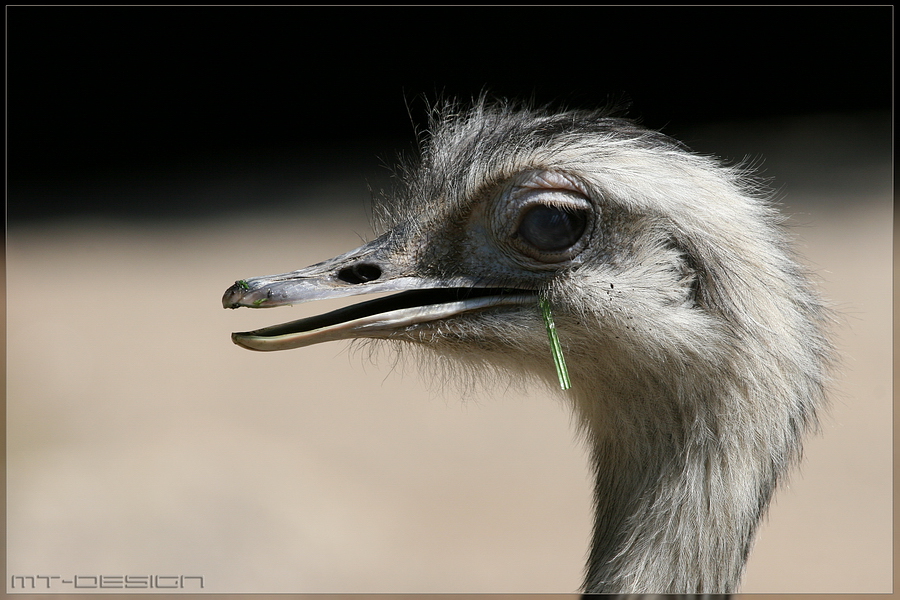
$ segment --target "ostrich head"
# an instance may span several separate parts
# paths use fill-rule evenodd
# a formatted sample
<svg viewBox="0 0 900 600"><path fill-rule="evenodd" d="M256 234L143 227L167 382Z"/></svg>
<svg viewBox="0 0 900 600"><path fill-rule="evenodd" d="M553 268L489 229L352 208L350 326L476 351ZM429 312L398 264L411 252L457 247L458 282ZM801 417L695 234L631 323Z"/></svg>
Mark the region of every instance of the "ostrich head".
<svg viewBox="0 0 900 600"><path fill-rule="evenodd" d="M792 255L777 212L740 171L691 153L672 139L625 120L590 111L546 112L480 103L466 113L451 107L436 112L417 166L405 170L403 187L389 206L384 234L353 251L292 273L240 280L223 297L224 307L273 307L320 299L383 292L395 294L306 319L232 336L235 343L252 350L283 350L336 339L373 338L423 345L437 353L555 383L557 378L539 303L549 302L573 387L567 391L591 451L595 480L595 523L585 582L587 592L722 593L736 589L758 524L780 479L800 456L802 439L816 424L830 348L824 332L825 310Z"/></svg>

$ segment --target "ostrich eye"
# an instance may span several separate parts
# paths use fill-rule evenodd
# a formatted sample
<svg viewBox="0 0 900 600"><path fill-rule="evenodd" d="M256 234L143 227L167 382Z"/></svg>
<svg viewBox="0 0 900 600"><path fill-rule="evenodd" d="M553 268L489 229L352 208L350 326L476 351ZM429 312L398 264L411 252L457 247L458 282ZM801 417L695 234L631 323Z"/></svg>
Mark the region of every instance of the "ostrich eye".
<svg viewBox="0 0 900 600"><path fill-rule="evenodd" d="M549 253L561 252L571 247L580 239L586 228L587 222L587 217L582 211L574 212L556 207L544 205L535 205L524 214L517 230L517 235L539 251Z"/></svg>

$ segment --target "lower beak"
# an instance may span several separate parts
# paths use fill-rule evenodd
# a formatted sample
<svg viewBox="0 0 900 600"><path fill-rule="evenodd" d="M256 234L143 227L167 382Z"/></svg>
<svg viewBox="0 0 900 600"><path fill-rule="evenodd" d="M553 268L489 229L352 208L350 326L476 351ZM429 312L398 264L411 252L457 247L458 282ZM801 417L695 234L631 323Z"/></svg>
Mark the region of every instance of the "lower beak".
<svg viewBox="0 0 900 600"><path fill-rule="evenodd" d="M383 338L402 337L408 339L410 330L422 324L443 320L460 314L504 305L535 304L537 300L536 294L502 290L475 290L476 293L490 291L491 295L477 295L457 300L448 299L460 296L460 289L445 288L405 292L384 298L368 301L320 315L253 331L232 334L232 339L235 344L251 350L268 351L291 349L334 340L364 338ZM427 305L419 302L433 302Z"/></svg>

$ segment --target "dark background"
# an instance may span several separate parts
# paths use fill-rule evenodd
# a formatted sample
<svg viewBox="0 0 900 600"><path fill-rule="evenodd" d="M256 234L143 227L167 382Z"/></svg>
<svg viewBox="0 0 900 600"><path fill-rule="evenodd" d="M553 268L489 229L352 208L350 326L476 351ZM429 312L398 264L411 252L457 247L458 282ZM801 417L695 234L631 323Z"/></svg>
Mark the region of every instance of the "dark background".
<svg viewBox="0 0 900 600"><path fill-rule="evenodd" d="M379 162L391 162L394 151L412 149L415 127L425 123L425 101L444 96L468 99L486 90L494 96L583 108L630 101L629 115L676 136L709 122L734 122L827 112L848 113L891 110L893 8L804 7L794 8L612 8L502 7L486 8L8 7L7 11L8 57L8 216L11 222L77 214L130 218L206 216L228 211L258 195L253 183L242 192L209 197L157 192L161 181L173 184L239 176L243 182L272 183L272 179L342 174L354 160L368 179L386 176Z"/></svg>

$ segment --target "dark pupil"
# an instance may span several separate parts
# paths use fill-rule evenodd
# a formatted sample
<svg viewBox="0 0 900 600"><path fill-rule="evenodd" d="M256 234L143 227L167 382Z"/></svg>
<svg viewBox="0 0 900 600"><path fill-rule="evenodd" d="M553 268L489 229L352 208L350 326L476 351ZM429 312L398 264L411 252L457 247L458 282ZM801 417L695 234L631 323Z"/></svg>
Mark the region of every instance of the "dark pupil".
<svg viewBox="0 0 900 600"><path fill-rule="evenodd" d="M517 234L537 249L546 252L556 252L564 250L575 244L584 232L586 225L586 217L583 213L568 212L561 209L544 205L539 205L530 209L521 221Z"/></svg>

